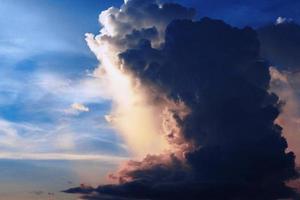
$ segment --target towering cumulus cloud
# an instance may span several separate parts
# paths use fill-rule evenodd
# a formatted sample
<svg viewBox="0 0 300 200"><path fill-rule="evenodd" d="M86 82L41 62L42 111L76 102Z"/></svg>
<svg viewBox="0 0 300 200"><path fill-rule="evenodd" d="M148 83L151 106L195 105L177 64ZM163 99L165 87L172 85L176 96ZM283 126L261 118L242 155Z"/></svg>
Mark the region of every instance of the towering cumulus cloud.
<svg viewBox="0 0 300 200"><path fill-rule="evenodd" d="M87 41L90 48L95 53L101 64L101 66L95 71L95 75L106 81L108 93L113 101L113 112L105 118L110 122L121 132L133 153L137 156L142 157L150 153L159 153L172 148L164 134L166 129L173 129L168 131L177 131L177 126L174 122L172 111L178 110L178 117L183 118L188 111L183 102L175 102L166 98L166 95L160 92L161 88L154 86L144 86L138 76L134 75L133 70L126 71L127 66L123 64L119 57L120 54L130 48L134 48L143 45L147 45L151 42L158 48L163 41L165 28L173 19L180 18L184 18L191 19L194 15L194 10L185 8L174 4L157 5L154 0L141 1L143 0L136 0L126 2L121 9L111 8L101 13L99 20L103 27L100 34L95 37L91 34L87 34ZM174 138L180 142L180 138Z"/></svg>
<svg viewBox="0 0 300 200"><path fill-rule="evenodd" d="M119 9L111 8L100 14L100 21L103 27L99 36L88 34L87 39L89 46L99 59L101 65L94 74L106 80L111 98L114 104L112 112L107 118L120 132L139 161L130 161L123 165L118 172L109 176L118 183L111 185L104 185L88 192L81 188L71 189L67 192L87 192L86 199L116 199L121 198L140 199L273 199L289 197L293 192L283 183L297 176L294 164L294 154L286 151L287 143L281 134L282 128L274 123L279 113L280 104L276 95L269 92L270 75L267 63L260 58L259 44L256 33L250 28L238 29L230 26L221 21L204 18L199 21L193 21L194 11L175 4L159 4L152 0L129 0Z"/></svg>

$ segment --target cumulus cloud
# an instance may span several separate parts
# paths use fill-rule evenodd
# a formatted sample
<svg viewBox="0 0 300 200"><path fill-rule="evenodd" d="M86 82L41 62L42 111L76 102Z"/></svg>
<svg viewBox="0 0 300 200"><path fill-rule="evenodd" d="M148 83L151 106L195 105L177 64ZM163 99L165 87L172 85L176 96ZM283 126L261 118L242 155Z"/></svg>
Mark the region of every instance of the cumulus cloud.
<svg viewBox="0 0 300 200"><path fill-rule="evenodd" d="M260 44L256 33L252 28L237 29L221 21L204 18L199 21L193 21L194 11L175 4L158 4L154 1L138 0L129 0L120 9L112 8L102 12L99 18L103 27L98 35L87 34L87 43L102 64L94 73L101 79L105 79L115 105L109 118L112 123L121 133L130 148L134 147L135 152L142 153L138 161L132 160L119 167L119 171L109 176L118 184L100 186L95 189L89 189L83 199L94 199L117 198L158 199L249 199L273 199L289 197L294 193L285 185L285 181L297 177L294 161L295 157L292 152L286 151L287 143L282 134L282 128L274 122L280 112L280 102L275 94L269 91L270 75L267 62L263 61L260 55ZM67 192L85 192L84 188L75 188ZM152 146L155 141L157 146Z"/></svg>
<svg viewBox="0 0 300 200"><path fill-rule="evenodd" d="M94 76L106 82L106 92L113 103L113 110L108 119L112 124L122 135L135 156L143 157L148 153L159 153L171 148L164 134L166 134L164 130L166 128L160 121L165 121L165 116L173 118L172 114L167 113L175 109L181 109L181 113L178 118L183 117L187 111L183 103L177 102L171 102L164 94L160 92L158 87L144 87L132 74L125 72L118 55L127 49L139 45L141 41L147 39L153 41L155 46L159 47L164 37L164 30L168 24L174 19L179 19L186 18L191 19L194 15L194 10L185 8L176 4L170 4L158 5L155 0L147 1L140 0L136 1L130 0L119 9L112 7L102 12L99 17L99 21L103 25L99 35L86 34L86 40L91 50L95 53L101 64L99 68L94 71ZM152 92L162 95L151 96Z"/></svg>

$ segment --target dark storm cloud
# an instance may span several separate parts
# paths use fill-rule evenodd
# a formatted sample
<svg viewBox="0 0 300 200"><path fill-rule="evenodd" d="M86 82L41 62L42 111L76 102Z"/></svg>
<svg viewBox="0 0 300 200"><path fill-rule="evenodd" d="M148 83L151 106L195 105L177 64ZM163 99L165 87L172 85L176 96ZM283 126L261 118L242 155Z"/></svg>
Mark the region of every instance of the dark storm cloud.
<svg viewBox="0 0 300 200"><path fill-rule="evenodd" d="M156 0L147 0L149 1L141 0L135 0L133 1L131 0L127 2L123 8L124 10L124 14L127 14L128 17L132 19L145 18L151 19L155 19L158 23L167 22L175 18L190 18L195 15L195 10L186 8L178 4L168 3L164 4L161 7L158 5ZM155 18L152 17L154 14Z"/></svg>
<svg viewBox="0 0 300 200"><path fill-rule="evenodd" d="M161 50L152 49L150 45L143 45L138 49L128 50L120 56L128 68L136 73L141 79L149 81L165 89L173 99L183 101L191 108L192 112L182 124L186 138L195 142L200 147L196 151L187 153L186 158L193 171L195 181L212 182L218 185L227 182L231 182L235 185L241 184L258 191L262 190L272 192L268 195L280 195L275 193L284 190L283 181L295 176L294 165L294 155L290 153L286 154L285 150L287 146L285 139L281 136L281 128L273 123L279 113L278 98L273 94L268 94L268 87L270 79L267 63L260 61L259 50L259 43L255 33L251 28L239 29L233 28L220 21L205 18L198 22L193 22L188 20L171 22L166 31L165 47ZM229 194L235 196L234 192Z"/></svg>
<svg viewBox="0 0 300 200"><path fill-rule="evenodd" d="M270 60L270 63L274 66L276 66L283 70L294 71L300 70L300 25L293 22L284 22L280 24L274 24L262 27L258 29L259 38L261 42L263 56Z"/></svg>
<svg viewBox="0 0 300 200"><path fill-rule="evenodd" d="M174 115L182 131L184 139L195 148L183 150L184 161L178 158L176 154L149 155L141 161L129 161L126 166L116 175L110 176L120 183L116 185L104 185L94 189L74 188L66 192L77 193L89 193L82 198L91 199L127 198L132 199L261 199L269 200L294 196L292 189L284 185L286 181L297 177L294 161L295 157L292 152L286 152L287 142L282 136L282 128L274 123L280 111L280 104L277 96L269 92L270 75L268 65L260 56L260 44L256 33L252 28L237 29L221 21L204 18L200 21L184 20L175 20L170 23L165 32L165 42L157 48L151 39L161 27L150 27L149 34L145 34L145 30L137 30L136 34L139 41L119 55L125 70L131 73L146 85L154 85L166 93L169 98L176 102L183 102L191 111L187 118L181 119L174 110ZM144 10L145 1L139 0L131 0L127 12L131 19L146 17L140 9ZM172 5L173 10L167 10L166 15L183 9L176 5ZM160 19L163 12L156 15ZM155 15L148 18L154 19Z"/></svg>
<svg viewBox="0 0 300 200"><path fill-rule="evenodd" d="M169 96L176 101L182 100L191 108L192 112L182 124L185 138L193 141L200 148L191 152L186 152L186 158L189 169L184 169L180 163L176 166L176 160L165 166L159 162L148 169L129 170L120 176L130 177L132 181L111 185L101 186L94 191L105 194L136 198L165 199L180 199L184 198L193 199L202 198L217 199L221 198L230 199L236 198L241 199L274 199L288 196L291 191L283 185L285 180L295 177L294 160L294 153L285 153L287 143L281 135L281 128L273 123L279 113L279 106L276 95L267 93L270 79L267 63L260 61L259 50L259 44L255 32L250 28L236 29L220 21L204 18L199 23L186 20L172 22L166 31L166 40L162 50L152 49L150 43L145 41L137 49L130 49L120 55L121 60L125 63L129 70L133 72L144 81L149 81L169 91ZM158 158L154 157L149 160L153 163ZM149 162L146 158L143 162ZM136 165L142 165L138 161Z"/></svg>

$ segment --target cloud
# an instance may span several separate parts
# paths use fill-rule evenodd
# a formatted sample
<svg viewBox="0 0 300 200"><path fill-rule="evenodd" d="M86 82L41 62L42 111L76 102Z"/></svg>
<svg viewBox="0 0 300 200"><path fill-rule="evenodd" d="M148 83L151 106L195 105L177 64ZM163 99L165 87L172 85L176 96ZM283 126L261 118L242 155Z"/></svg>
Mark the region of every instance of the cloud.
<svg viewBox="0 0 300 200"><path fill-rule="evenodd" d="M272 79L270 87L271 91L276 93L283 105L281 114L278 116L277 121L283 128L283 133L287 140L289 145L289 149L296 153L296 162L299 166L300 161L299 160L300 151L299 147L299 138L300 134L299 129L299 121L300 115L299 111L300 105L300 92L299 94L300 85L299 80L300 60L298 55L300 51L300 25L289 19L285 19L280 24L263 26L257 30L261 41L263 55L268 59L273 66L270 70Z"/></svg>
<svg viewBox="0 0 300 200"><path fill-rule="evenodd" d="M156 1L129 1L119 9L112 7L102 12L99 17L99 21L103 26L100 32L100 35L86 34L86 40L91 50L94 52L101 64L93 73L98 79L103 80L108 97L112 100L113 108L111 115L109 115L112 120L112 125L120 132L127 143L133 155L141 157L145 156L149 152L158 153L170 148L163 132L164 128L160 122L164 116L162 109L166 112L175 109L182 109L182 115L184 115L184 105L179 103L175 106L176 102L169 102L163 95L155 100L155 98L149 98L149 93L158 92L155 88L150 89L139 85L138 80L133 80L134 78L129 74L125 74L119 70L123 67L119 64L118 54L130 47L137 45L141 39L151 39L158 47L164 36L164 30L167 24L174 19L188 18L189 19L193 17L195 13L193 9L188 9L176 4L165 4L161 6L156 4ZM169 104L168 109L161 104ZM156 19L150 16L156 15ZM162 113L159 117L156 113ZM141 9L136 9L138 5ZM170 118L174 117L170 114ZM158 103L162 105L156 105Z"/></svg>
<svg viewBox="0 0 300 200"><path fill-rule="evenodd" d="M79 128L77 126L78 132L72 132L72 123L67 123L58 125L54 129L51 124L42 125L23 123L16 123L1 119L0 122L0 147L1 151L0 156L1 159L26 160L89 160L113 161L111 162L124 160L128 157L125 153L121 154L116 151L113 146L120 145L109 137L105 138L105 134L103 133L100 135L94 132L90 128L91 133L81 133ZM98 148L92 150L91 146L96 140ZM89 121L83 120L85 125L93 127L93 126ZM110 148L115 150L105 149L108 143ZM102 131L99 125L96 129L103 132L103 127ZM119 147L124 151L127 147ZM100 143L103 147L99 148Z"/></svg>
<svg viewBox="0 0 300 200"><path fill-rule="evenodd" d="M241 29L232 27L220 20L204 18L199 21L193 21L194 11L175 4L158 4L154 1L138 0L130 0L120 8L111 8L101 13L100 22L103 26L99 35L86 34L88 45L102 64L95 72L100 79L105 79L114 105L111 117L113 124L125 139L127 145L143 155L124 164L117 172L109 175L117 184L109 185L102 185L88 192L83 199L103 199L105 194L114 198L159 199L248 199L274 199L291 197L293 192L284 182L297 177L294 160L296 156L287 150L287 143L282 134L282 128L274 122L280 112L280 103L277 96L269 91L270 77L268 63L261 59L260 46L256 32L249 27ZM156 37L143 33L150 28ZM162 146L151 146L153 142L164 142ZM75 188L71 192L86 192L81 188ZM136 42L131 40L137 33ZM152 151L155 147L159 151Z"/></svg>
<svg viewBox="0 0 300 200"><path fill-rule="evenodd" d="M80 113L84 112L88 112L91 110L88 107L83 104L79 103L74 103L70 105L70 108L66 109L65 112L66 114L77 115Z"/></svg>
<svg viewBox="0 0 300 200"><path fill-rule="evenodd" d="M85 28L86 20L82 20L83 26L78 26L78 19L75 26L69 23L64 23L76 19L60 10L63 3L58 3L54 9L56 14L44 12L49 3L32 5L34 1L27 1L26 5L21 2L12 2L3 0L0 7L1 13L8 17L0 20L2 28L0 35L0 75L1 79L0 86L0 113L1 117L0 128L0 143L1 159L8 160L64 160L101 161L118 163L127 156L127 148L123 141L117 137L114 130L103 119L110 106L107 101L107 94L102 94L105 90L101 81L92 74L78 75L87 64L91 70L94 66L85 53L78 42L84 43L84 40L78 40L75 33L81 31ZM85 112L81 115L66 115L65 110L73 106L73 110ZM152 31L145 31L145 34L152 34ZM92 172L78 174L82 176ZM77 13L71 8L73 14ZM68 4L73 6L74 4L70 2ZM68 61L74 59L73 63ZM89 14L92 9L88 9ZM68 16L68 20L63 17ZM82 37L81 33L77 34ZM33 174L29 172L25 174Z"/></svg>
<svg viewBox="0 0 300 200"><path fill-rule="evenodd" d="M45 160L50 159L55 160L55 157L61 160L65 159L68 160L67 156L78 155L84 159L84 156L90 160L94 158L97 160L97 155L112 157L117 156L121 157L122 156L126 157L127 148L122 141L117 139L113 130L108 126L101 124L101 120L94 121L95 116L99 115L99 113L95 113L91 116L86 116L85 118L75 117L72 121L69 116L65 119L59 119L61 122L51 122L47 123L35 122L30 123L26 122L14 122L2 119L0 121L0 149L2 153L0 157L7 159L18 159L22 158L29 159L31 155L35 159Z"/></svg>
<svg viewBox="0 0 300 200"><path fill-rule="evenodd" d="M299 157L300 153L299 145L300 141L300 130L299 132L300 124L300 100L299 95L297 91L300 87L300 85L292 82L300 78L299 73L289 73L284 71L280 71L274 67L270 68L272 80L270 90L278 95L283 104L281 113L275 121L283 127L283 134L287 139L289 146L289 150L293 151L296 155L296 162L298 166L300 163Z"/></svg>
<svg viewBox="0 0 300 200"><path fill-rule="evenodd" d="M279 16L288 18L293 18L295 21L300 22L300 18L298 13L298 9L300 5L300 2L296 0L285 0L287 1L275 0L271 1L267 0L246 0L242 1L230 0L225 1L221 0L213 0L209 1L203 0L161 0L164 2L175 2L179 3L183 5L190 6L197 8L199 18L205 16L218 19L221 19L230 24L241 27L248 26L252 26L256 27L270 23L272 23Z"/></svg>
<svg viewBox="0 0 300 200"><path fill-rule="evenodd" d="M56 98L68 103L73 104L75 100L75 102L81 102L82 104L87 103L100 103L106 99L108 95L106 94L103 82L95 77L89 76L85 76L79 79L75 80L71 80L68 78L52 72L42 72L36 73L32 78L32 83L30 92L34 93L38 93L38 96L34 99L38 99L45 95L51 95L56 97Z"/></svg>
<svg viewBox="0 0 300 200"><path fill-rule="evenodd" d="M0 79L0 102L1 134L0 149L4 152L11 153L9 159L14 159L15 153L44 153L107 154L125 155L126 151L122 141L115 137L115 133L104 120L104 116L107 112L108 103L105 99L107 95L103 93L103 85L100 80L88 73L77 75L78 72L82 73L87 64L92 70L95 59L89 58L89 53L85 51L84 40L81 40L83 48L77 43L76 32L83 38L81 26L79 30L70 28L70 32L66 32L70 24L65 24L62 19L66 16L55 15L51 12L44 12L48 4L34 4L34 1L28 1L26 5L21 2L13 2L4 0L1 4L0 9L7 18L0 19L0 24L3 28L0 34ZM85 116L73 115L66 115L66 109L78 112L84 112ZM60 16L54 20L53 16ZM102 145L95 145L96 141ZM52 30L56 30L55 36ZM78 103L85 105L81 107Z"/></svg>
<svg viewBox="0 0 300 200"><path fill-rule="evenodd" d="M281 16L277 18L275 24L278 25L280 24L292 22L293 20L289 18L290 19L283 17L281 17Z"/></svg>
<svg viewBox="0 0 300 200"><path fill-rule="evenodd" d="M3 147L12 148L17 146L20 144L20 140L19 136L17 132L12 125L12 124L7 121L2 119L1 121L0 119L0 142L2 149Z"/></svg>
<svg viewBox="0 0 300 200"><path fill-rule="evenodd" d="M78 103L73 103L71 106L72 109L77 110L83 112L89 112L89 108L82 104Z"/></svg>
<svg viewBox="0 0 300 200"><path fill-rule="evenodd" d="M181 99L193 112L182 123L184 138L191 139L198 147L194 150L186 153L186 159L195 177L192 182L196 180L196 188L201 191L201 182L207 182L214 181L216 185L206 191L207 199L211 195L214 187L229 185L228 194L221 194L232 198L240 195L245 197L249 195L246 188L253 184L257 186L263 178L266 185L267 190L282 192L286 189L281 187L283 181L292 177L296 174L293 168L294 153L283 153L286 147L285 140L281 135L280 129L273 122L278 114L278 104L276 96L268 93L269 75L267 63L259 62L259 44L254 31L250 29L238 30L230 27L222 22L208 19L204 19L199 22L183 21L176 21L171 23L166 30L166 40L165 45L161 53L164 59L159 60L151 55L151 46L145 46L127 51L120 55L127 67L139 76L142 80L155 82L168 90L170 98ZM130 175L138 170L140 175L148 172L138 168L132 171L129 169L126 175L136 180L148 180L141 175L137 177ZM245 194L237 194L231 190L240 182L245 183ZM224 37L220 40L215 34L220 32ZM272 192L264 195L285 195L278 193ZM265 168L265 163L259 160L269 161L266 162L272 164ZM273 176L275 179L268 183L268 176ZM285 168L292 169L286 174ZM173 183L174 179L167 180L165 181ZM158 179L152 184L161 183ZM128 195L131 195L133 191L129 191ZM116 190L123 186L117 186ZM168 189L164 195L168 195ZM150 66L145 70L146 65ZM229 180L233 185L228 184ZM197 194L201 198L201 193Z"/></svg>
<svg viewBox="0 0 300 200"><path fill-rule="evenodd" d="M300 26L292 21L288 20L286 23L282 23L275 25L274 24L261 27L257 30L258 32L259 38L261 42L261 47L262 55L269 60L272 65L277 67L282 70L286 70L288 71L295 70L299 70L300 64L299 52L300 48Z"/></svg>

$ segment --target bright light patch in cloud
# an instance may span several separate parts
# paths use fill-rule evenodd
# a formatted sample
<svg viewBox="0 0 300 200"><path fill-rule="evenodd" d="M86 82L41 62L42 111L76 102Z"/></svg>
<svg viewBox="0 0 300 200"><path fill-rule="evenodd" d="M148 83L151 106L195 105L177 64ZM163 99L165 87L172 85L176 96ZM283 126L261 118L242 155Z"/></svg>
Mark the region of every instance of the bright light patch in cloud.
<svg viewBox="0 0 300 200"><path fill-rule="evenodd" d="M271 81L271 86L270 90L278 95L280 99L283 103L282 107L282 111L276 120L276 123L283 127L283 133L287 140L289 150L293 151L297 155L300 155L300 150L299 146L300 140L300 101L298 91L297 91L300 86L298 81L300 77L300 73L290 73L286 71L280 71L274 67L270 67L270 72L272 80ZM296 156L296 162L299 166L300 162L300 157Z"/></svg>

